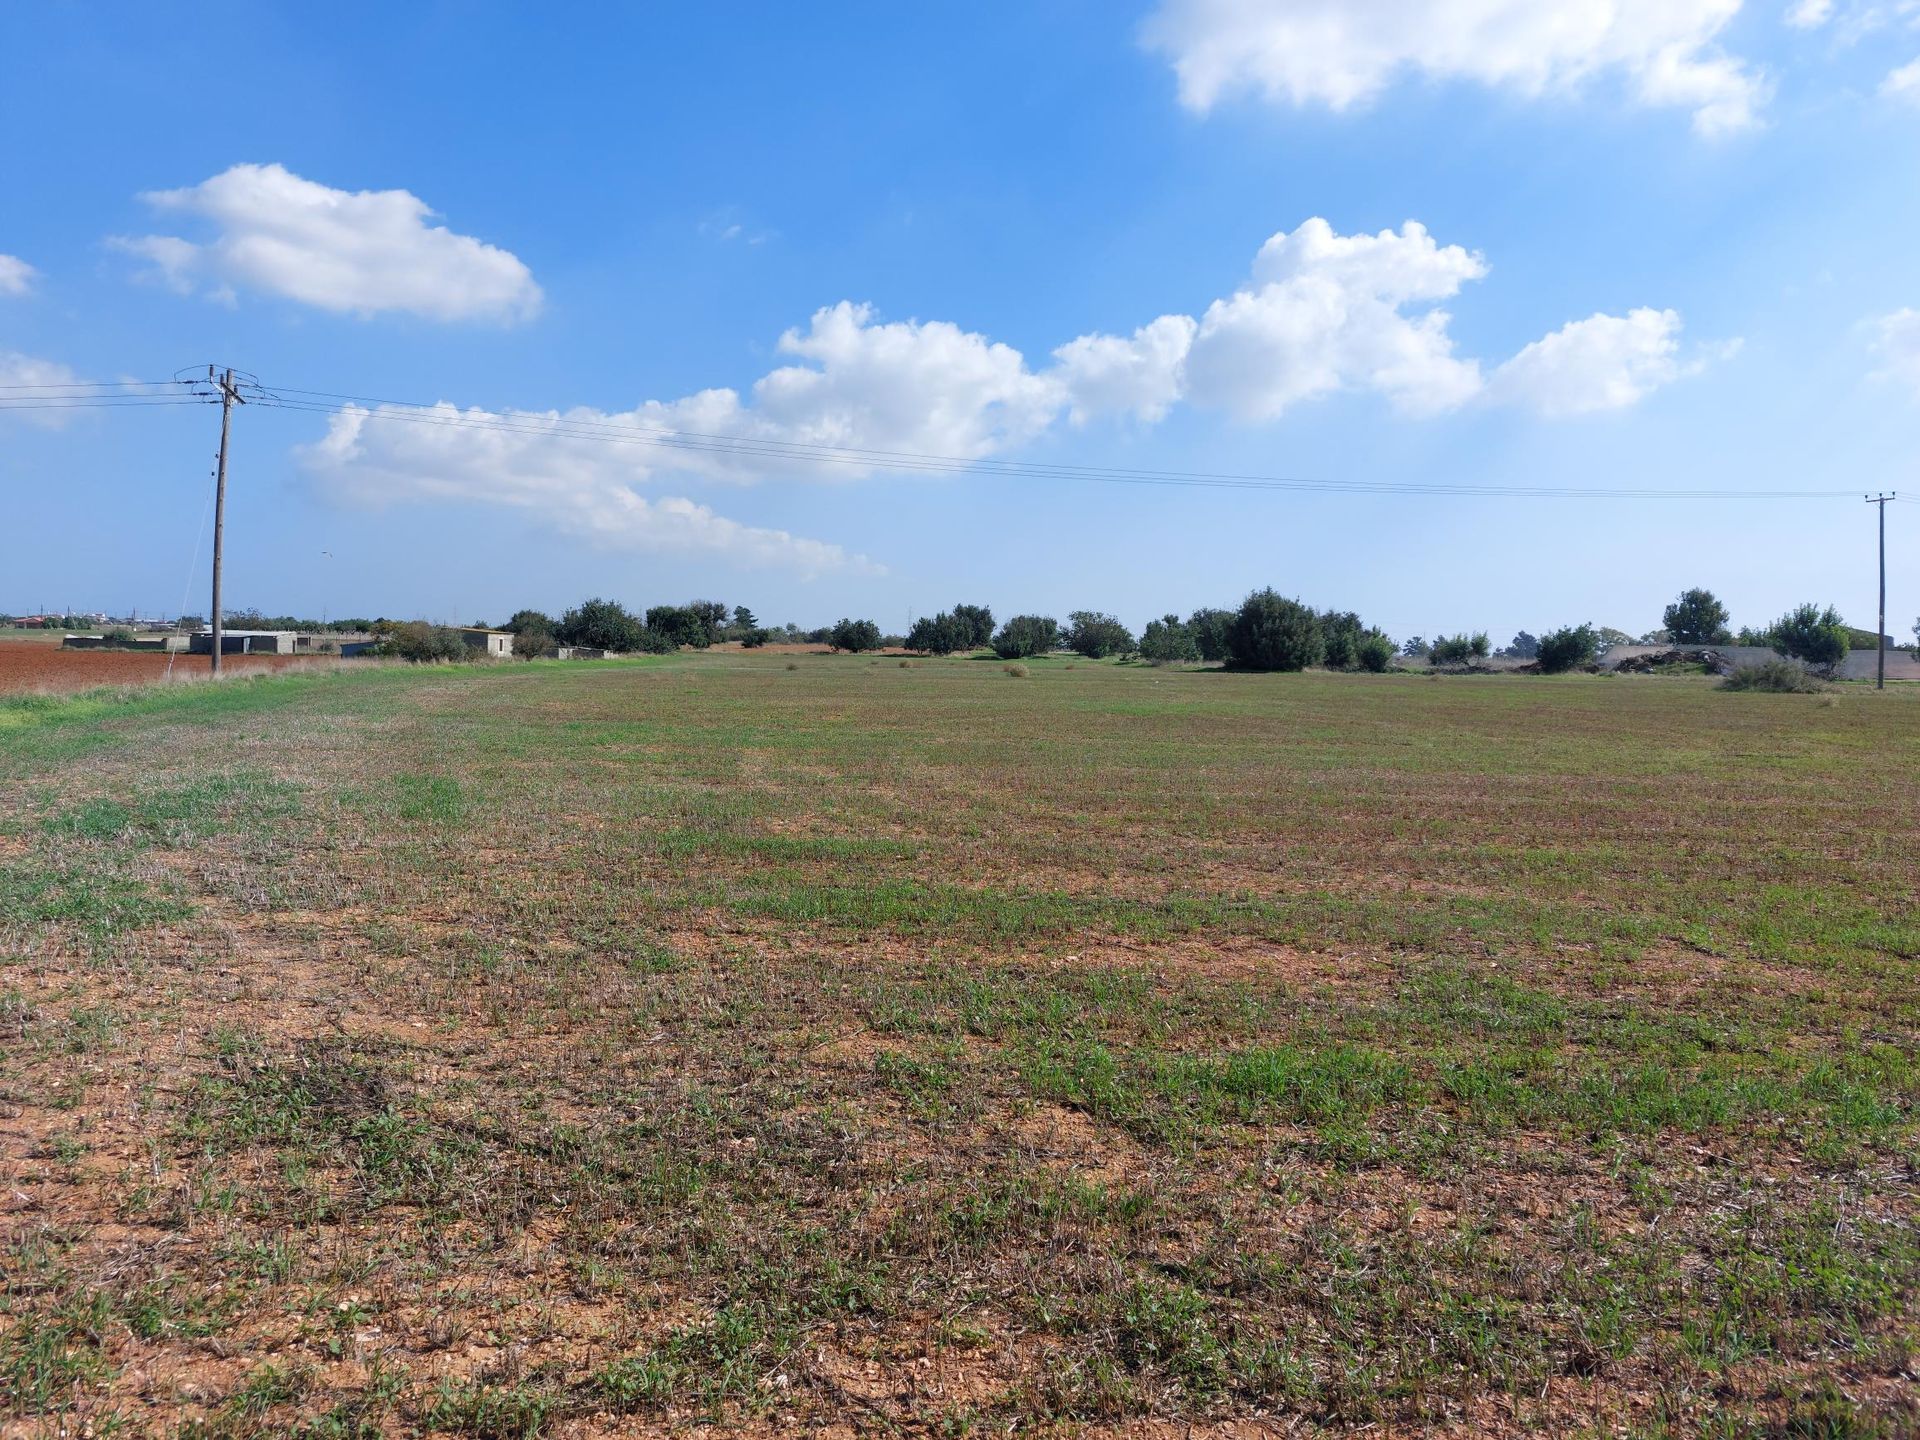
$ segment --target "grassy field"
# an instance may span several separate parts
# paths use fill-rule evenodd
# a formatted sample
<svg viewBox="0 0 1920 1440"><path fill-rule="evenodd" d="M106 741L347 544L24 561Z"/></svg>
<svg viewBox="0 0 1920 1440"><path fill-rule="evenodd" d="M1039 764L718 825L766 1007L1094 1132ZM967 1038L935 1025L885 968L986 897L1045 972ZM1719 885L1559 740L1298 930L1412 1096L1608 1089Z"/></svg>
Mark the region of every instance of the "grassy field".
<svg viewBox="0 0 1920 1440"><path fill-rule="evenodd" d="M1896 1436L1919 1427L1920 695L1731 696L1697 680L1236 676L1090 664L708 656L630 663L340 672L0 704L0 1412L4 1434L568 1437L702 1426L962 1434L1020 1427L1413 1434Z"/></svg>

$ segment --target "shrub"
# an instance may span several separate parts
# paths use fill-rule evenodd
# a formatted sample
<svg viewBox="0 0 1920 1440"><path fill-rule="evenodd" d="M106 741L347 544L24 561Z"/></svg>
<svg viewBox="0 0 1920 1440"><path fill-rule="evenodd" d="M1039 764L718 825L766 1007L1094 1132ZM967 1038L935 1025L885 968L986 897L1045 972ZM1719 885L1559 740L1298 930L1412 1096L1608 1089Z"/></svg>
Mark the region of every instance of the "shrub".
<svg viewBox="0 0 1920 1440"><path fill-rule="evenodd" d="M1100 612L1077 611L1070 614L1064 637L1067 647L1086 658L1099 659L1132 651L1135 645L1131 632L1114 617Z"/></svg>
<svg viewBox="0 0 1920 1440"><path fill-rule="evenodd" d="M1363 628L1357 614L1353 612L1337 612L1329 610L1321 614L1320 619L1323 641L1323 662L1329 669L1346 669L1352 664L1354 652Z"/></svg>
<svg viewBox="0 0 1920 1440"><path fill-rule="evenodd" d="M1469 635L1464 632L1456 636L1441 635L1434 640L1429 653L1430 664L1438 665L1464 665L1487 658L1490 652L1490 641L1485 631Z"/></svg>
<svg viewBox="0 0 1920 1440"><path fill-rule="evenodd" d="M1395 648L1391 639L1382 632L1376 630L1369 632L1361 638L1355 649L1355 663L1358 668L1373 673L1382 673L1389 669L1395 656Z"/></svg>
<svg viewBox="0 0 1920 1440"><path fill-rule="evenodd" d="M414 662L463 661L470 659L476 652L465 643L459 631L449 627L414 621L394 625L377 648L377 653Z"/></svg>
<svg viewBox="0 0 1920 1440"><path fill-rule="evenodd" d="M1231 631L1235 616L1235 611L1213 608L1205 608L1194 611L1187 623L1202 660L1217 662L1229 659L1231 644Z"/></svg>
<svg viewBox="0 0 1920 1440"><path fill-rule="evenodd" d="M704 619L689 606L660 605L651 607L646 611L644 628L665 639L674 647L683 645L695 648L703 648L709 643L708 630Z"/></svg>
<svg viewBox="0 0 1920 1440"><path fill-rule="evenodd" d="M1139 643L1139 653L1143 659L1156 664L1191 662L1201 659L1200 650L1190 627L1172 613L1147 623Z"/></svg>
<svg viewBox="0 0 1920 1440"><path fill-rule="evenodd" d="M1593 662L1599 651L1599 639L1591 623L1574 627L1563 627L1540 638L1538 650L1538 662L1542 673L1562 673Z"/></svg>
<svg viewBox="0 0 1920 1440"><path fill-rule="evenodd" d="M1729 614L1725 606L1707 589L1693 588L1682 593L1663 613L1663 625L1668 643L1686 646L1730 644L1733 637L1727 627Z"/></svg>
<svg viewBox="0 0 1920 1440"><path fill-rule="evenodd" d="M1015 678L1026 678L1030 673L1028 667L1023 664L1011 663L1003 666L1004 673Z"/></svg>
<svg viewBox="0 0 1920 1440"><path fill-rule="evenodd" d="M827 642L834 650L842 650L855 654L881 648L882 637L877 624L870 620L856 620L843 618L831 627Z"/></svg>
<svg viewBox="0 0 1920 1440"><path fill-rule="evenodd" d="M1230 663L1237 669L1268 671L1298 671L1319 662L1324 656L1324 641L1319 616L1299 601L1282 597L1270 587L1250 594L1238 610L1229 634Z"/></svg>
<svg viewBox="0 0 1920 1440"><path fill-rule="evenodd" d="M639 650L646 646L642 622L617 601L594 598L565 613L554 633L560 644L603 649L616 652Z"/></svg>
<svg viewBox="0 0 1920 1440"><path fill-rule="evenodd" d="M1047 616L1021 615L1008 620L992 641L993 650L1002 658L1011 660L1043 655L1053 650L1058 645L1059 629L1057 622Z"/></svg>
<svg viewBox="0 0 1920 1440"><path fill-rule="evenodd" d="M1737 666L1723 681L1720 688L1729 690L1777 693L1817 693L1825 688L1818 679L1801 666L1784 659L1771 659L1755 664Z"/></svg>
<svg viewBox="0 0 1920 1440"><path fill-rule="evenodd" d="M962 650L976 650L990 646L994 632L994 618L989 607L960 604L956 604L951 613L951 620L960 633L960 643L954 648Z"/></svg>
<svg viewBox="0 0 1920 1440"><path fill-rule="evenodd" d="M555 624L549 616L537 610L523 609L514 614L507 622L505 628L514 634L513 653L520 658L537 658L555 643Z"/></svg>
<svg viewBox="0 0 1920 1440"><path fill-rule="evenodd" d="M1503 653L1509 657L1529 661L1536 659L1539 651L1539 639L1529 632L1523 630L1518 632Z"/></svg>
<svg viewBox="0 0 1920 1440"><path fill-rule="evenodd" d="M973 648L971 624L946 611L937 615L921 618L915 622L904 639L903 648L938 655L947 655L959 650Z"/></svg>
<svg viewBox="0 0 1920 1440"><path fill-rule="evenodd" d="M696 637L685 642L697 648L706 648L719 640L727 628L730 614L729 607L722 602L702 600L692 600L684 608L693 618L697 627Z"/></svg>
<svg viewBox="0 0 1920 1440"><path fill-rule="evenodd" d="M1824 609L1809 603L1800 605L1776 622L1770 632L1772 648L1782 655L1797 659L1829 676L1843 662L1849 649L1847 627L1831 605Z"/></svg>
<svg viewBox="0 0 1920 1440"><path fill-rule="evenodd" d="M1403 658L1424 658L1430 654L1431 646L1422 636L1413 636L1402 645L1400 653Z"/></svg>

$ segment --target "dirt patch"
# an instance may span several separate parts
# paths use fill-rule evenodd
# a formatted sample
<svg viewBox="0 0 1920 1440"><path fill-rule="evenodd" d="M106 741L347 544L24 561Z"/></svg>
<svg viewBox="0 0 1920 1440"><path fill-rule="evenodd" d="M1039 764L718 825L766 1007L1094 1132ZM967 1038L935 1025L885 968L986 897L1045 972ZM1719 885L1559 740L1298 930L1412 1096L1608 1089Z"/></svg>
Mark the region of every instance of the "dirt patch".
<svg viewBox="0 0 1920 1440"><path fill-rule="evenodd" d="M95 650L67 650L36 642L0 641L0 694L69 692L114 685L133 685L209 678L210 656ZM226 656L222 673L249 673L340 662L336 656Z"/></svg>

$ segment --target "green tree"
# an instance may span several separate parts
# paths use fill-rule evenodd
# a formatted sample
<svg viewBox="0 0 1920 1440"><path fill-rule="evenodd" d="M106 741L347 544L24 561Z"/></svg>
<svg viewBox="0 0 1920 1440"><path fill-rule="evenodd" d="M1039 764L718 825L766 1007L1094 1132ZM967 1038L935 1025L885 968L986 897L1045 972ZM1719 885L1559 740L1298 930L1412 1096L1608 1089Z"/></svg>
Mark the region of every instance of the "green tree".
<svg viewBox="0 0 1920 1440"><path fill-rule="evenodd" d="M1382 631L1372 628L1361 638L1355 649L1355 662L1358 668L1373 673L1383 673L1390 668L1396 653L1393 641Z"/></svg>
<svg viewBox="0 0 1920 1440"><path fill-rule="evenodd" d="M1298 671L1319 663L1324 658L1324 638L1319 617L1300 601L1283 597L1270 587L1250 594L1237 612L1230 634L1230 664L1237 669L1265 671Z"/></svg>
<svg viewBox="0 0 1920 1440"><path fill-rule="evenodd" d="M1850 647L1847 627L1833 606L1821 607L1809 602L1796 607L1772 626L1770 644L1779 654L1796 659L1830 677L1843 662Z"/></svg>
<svg viewBox="0 0 1920 1440"><path fill-rule="evenodd" d="M523 609L514 614L503 627L514 635L513 648L515 655L524 658L537 658L555 644L555 622L542 611Z"/></svg>
<svg viewBox="0 0 1920 1440"><path fill-rule="evenodd" d="M881 648L881 633L876 623L870 620L857 620L842 618L831 627L828 642L833 649L856 653Z"/></svg>
<svg viewBox="0 0 1920 1440"><path fill-rule="evenodd" d="M697 638L689 642L696 648L706 648L719 640L727 624L730 612L729 607L719 601L693 600L684 607L698 625Z"/></svg>
<svg viewBox="0 0 1920 1440"><path fill-rule="evenodd" d="M960 630L962 638L956 649L974 650L990 646L994 632L994 618L989 607L961 604L956 604L950 614L954 623Z"/></svg>
<svg viewBox="0 0 1920 1440"><path fill-rule="evenodd" d="M419 663L438 661L465 661L473 658L475 650L467 645L459 631L448 627L414 620L393 626L377 648L380 654Z"/></svg>
<svg viewBox="0 0 1920 1440"><path fill-rule="evenodd" d="M1057 647L1059 640L1059 625L1053 618L1034 615L1020 615L1007 621L992 640L993 649L1002 659L1024 659L1049 653Z"/></svg>
<svg viewBox="0 0 1920 1440"><path fill-rule="evenodd" d="M1130 631L1113 616L1098 612L1078 611L1070 613L1064 637L1068 648L1090 659L1099 659L1130 652L1134 647L1134 640Z"/></svg>
<svg viewBox="0 0 1920 1440"><path fill-rule="evenodd" d="M1539 641L1538 662L1542 673L1560 673L1592 663L1599 653L1599 638L1591 623L1574 627L1562 627L1543 636Z"/></svg>
<svg viewBox="0 0 1920 1440"><path fill-rule="evenodd" d="M1203 660L1215 662L1228 660L1230 653L1230 639L1235 611L1217 608L1203 608L1195 611L1186 622Z"/></svg>
<svg viewBox="0 0 1920 1440"><path fill-rule="evenodd" d="M565 612L554 633L561 644L623 652L646 649L643 623L617 601L595 598Z"/></svg>
<svg viewBox="0 0 1920 1440"><path fill-rule="evenodd" d="M1729 612L1713 593L1703 588L1693 588L1683 592L1663 613L1663 626L1671 643L1678 645L1723 645L1731 643L1732 635L1728 628Z"/></svg>
<svg viewBox="0 0 1920 1440"><path fill-rule="evenodd" d="M934 616L925 616L917 620L904 638L904 648L921 653L947 655L959 650L971 649L971 626L948 612L942 612Z"/></svg>
<svg viewBox="0 0 1920 1440"><path fill-rule="evenodd" d="M1515 636L1503 653L1512 658L1529 661L1537 658L1540 644L1538 638L1529 632L1521 630Z"/></svg>
<svg viewBox="0 0 1920 1440"><path fill-rule="evenodd" d="M1142 658L1155 664L1194 662L1201 658L1199 647L1191 629L1175 614L1168 614L1160 619L1149 621L1140 638L1139 651Z"/></svg>
<svg viewBox="0 0 1920 1440"><path fill-rule="evenodd" d="M1441 635L1434 640L1429 653L1430 664L1438 665L1464 665L1487 658L1490 652L1490 641L1486 632L1466 633L1455 636Z"/></svg>

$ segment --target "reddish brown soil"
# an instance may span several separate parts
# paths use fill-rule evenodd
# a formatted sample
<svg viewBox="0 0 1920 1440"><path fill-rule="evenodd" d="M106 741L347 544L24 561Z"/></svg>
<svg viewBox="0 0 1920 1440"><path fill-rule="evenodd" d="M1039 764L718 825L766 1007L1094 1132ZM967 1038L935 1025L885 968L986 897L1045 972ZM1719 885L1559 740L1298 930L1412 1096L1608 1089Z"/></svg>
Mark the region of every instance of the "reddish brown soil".
<svg viewBox="0 0 1920 1440"><path fill-rule="evenodd" d="M210 657L144 652L67 650L37 642L0 641L0 693L82 690L99 686L152 683L170 678L174 680L206 678L210 672ZM334 660L338 657L264 656L226 656L222 671L275 669Z"/></svg>

